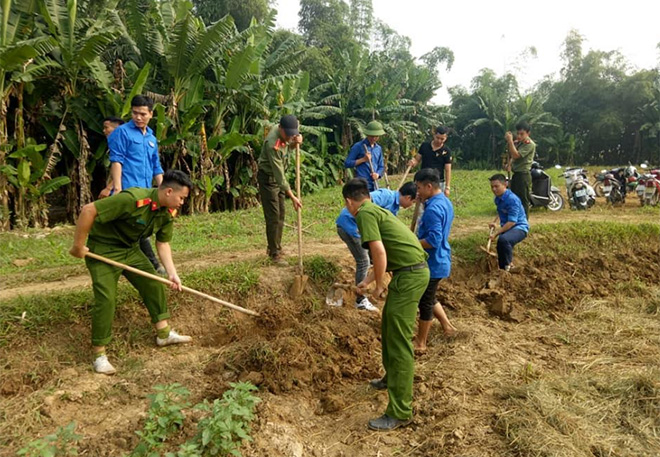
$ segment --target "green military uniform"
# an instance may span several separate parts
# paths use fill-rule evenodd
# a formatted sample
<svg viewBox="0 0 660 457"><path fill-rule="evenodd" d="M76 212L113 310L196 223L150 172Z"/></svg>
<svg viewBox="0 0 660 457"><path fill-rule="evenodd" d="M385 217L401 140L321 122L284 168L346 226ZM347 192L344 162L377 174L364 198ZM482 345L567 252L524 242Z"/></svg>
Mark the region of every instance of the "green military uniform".
<svg viewBox="0 0 660 457"><path fill-rule="evenodd" d="M158 201L158 189L131 188L113 196L94 202L98 214L88 237L87 247L94 253L153 274L155 273L154 267L139 247L139 240L151 236L154 232L158 242L168 242L172 239L173 229L173 221L176 211L161 206ZM153 324L170 317L168 312L164 285L155 281L90 258L85 258L86 264L92 278L95 301L91 311L92 319L92 345L97 346L105 346L111 341L111 329L115 311L117 283L120 275L124 275L140 294L150 314Z"/></svg>
<svg viewBox="0 0 660 457"><path fill-rule="evenodd" d="M268 246L268 255L274 257L280 254L285 215L285 193L291 189L286 178L285 170L287 166L289 155L294 151L293 147L285 143L280 137L279 128L274 127L269 133L265 139L258 162L258 173L257 178L259 185L260 194L266 225L266 231Z"/></svg>
<svg viewBox="0 0 660 457"><path fill-rule="evenodd" d="M386 382L389 396L389 403L385 413L390 417L405 420L412 418L412 399L414 367L413 336L418 304L428 284L430 275L426 262L427 255L416 236L397 217L367 200L359 209L356 219L364 247L368 248L369 241L382 241L387 255L387 270L393 272L393 278L389 285L387 299L383 310L381 326L382 356Z"/></svg>
<svg viewBox="0 0 660 457"><path fill-rule="evenodd" d="M512 192L520 198L527 217L529 212L529 208L531 201L531 174L530 172L536 149L536 144L529 138L521 142L516 144L517 150L521 157L512 161L512 168L513 174L510 187Z"/></svg>

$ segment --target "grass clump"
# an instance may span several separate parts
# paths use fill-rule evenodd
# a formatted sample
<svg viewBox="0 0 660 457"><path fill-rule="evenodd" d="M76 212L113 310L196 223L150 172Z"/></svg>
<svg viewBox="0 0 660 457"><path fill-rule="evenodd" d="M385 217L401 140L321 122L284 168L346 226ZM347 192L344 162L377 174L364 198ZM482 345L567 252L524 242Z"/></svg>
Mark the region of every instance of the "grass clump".
<svg viewBox="0 0 660 457"><path fill-rule="evenodd" d="M243 299L253 292L259 281L259 265L253 262L238 262L216 267L207 268L184 275L182 279L184 284L189 287L204 291L211 291L226 295L232 295Z"/></svg>
<svg viewBox="0 0 660 457"><path fill-rule="evenodd" d="M317 255L305 259L305 271L310 278L316 283L320 285L329 285L336 282L341 272L341 267L337 263L322 256Z"/></svg>

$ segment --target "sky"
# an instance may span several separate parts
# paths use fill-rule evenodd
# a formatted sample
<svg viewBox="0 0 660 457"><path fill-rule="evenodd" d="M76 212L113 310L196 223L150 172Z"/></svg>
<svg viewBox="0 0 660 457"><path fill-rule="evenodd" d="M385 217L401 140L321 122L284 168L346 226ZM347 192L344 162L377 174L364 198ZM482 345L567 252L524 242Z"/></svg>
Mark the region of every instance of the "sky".
<svg viewBox="0 0 660 457"><path fill-rule="evenodd" d="M440 69L443 87L437 92L433 102L446 105L450 100L447 88L458 85L469 87L471 80L483 68L490 68L500 75L507 70L515 74L523 91L529 89L546 75L556 74L562 66L560 55L563 41L570 29L577 29L585 38L584 48L607 51L619 50L628 60L632 68L654 68L660 63L660 53L656 47L660 40L660 27L657 22L660 15L660 1L628 0L624 2L572 0L509 2L510 8L504 8L506 2L479 0L451 4L428 0L373 0L374 17L382 20L399 33L409 37L412 42L411 54L418 57L438 46L448 47L454 52L455 60L452 70ZM278 13L277 26L292 30L297 30L299 0L276 0ZM520 59L521 53L533 45L537 51L537 58Z"/></svg>

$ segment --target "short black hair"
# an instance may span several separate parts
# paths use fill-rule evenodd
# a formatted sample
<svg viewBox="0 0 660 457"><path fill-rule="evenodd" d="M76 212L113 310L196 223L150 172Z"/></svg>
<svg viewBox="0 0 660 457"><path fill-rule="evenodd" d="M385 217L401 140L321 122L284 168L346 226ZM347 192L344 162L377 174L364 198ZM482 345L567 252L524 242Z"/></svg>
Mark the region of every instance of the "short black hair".
<svg viewBox="0 0 660 457"><path fill-rule="evenodd" d="M499 181L505 184L506 184L507 180L506 176L503 174L499 173L494 175L489 178L489 181Z"/></svg>
<svg viewBox="0 0 660 457"><path fill-rule="evenodd" d="M131 107L146 107L150 110L148 111L153 111L153 107L154 103L152 99L150 97L143 95L137 95L132 98L131 103Z"/></svg>
<svg viewBox="0 0 660 457"><path fill-rule="evenodd" d="M399 189L399 193L403 196L408 196L412 198L412 199L416 198L417 193L417 189L415 184L413 183L415 182L407 182Z"/></svg>
<svg viewBox="0 0 660 457"><path fill-rule="evenodd" d="M523 130L527 132L528 133L531 131L531 127L529 123L525 121L521 121L516 124L516 130Z"/></svg>
<svg viewBox="0 0 660 457"><path fill-rule="evenodd" d="M442 125L435 128L435 134L439 134L443 135L446 134L448 135L450 130L449 129L448 127Z"/></svg>
<svg viewBox="0 0 660 457"><path fill-rule="evenodd" d="M416 173L414 177L414 181L419 183L430 184L435 188L440 188L440 178L438 170L431 168L425 168L420 170Z"/></svg>
<svg viewBox="0 0 660 457"><path fill-rule="evenodd" d="M103 119L103 122L110 122L115 124L120 125L124 124L124 122L121 118L114 116L108 116Z"/></svg>
<svg viewBox="0 0 660 457"><path fill-rule="evenodd" d="M174 190L178 190L185 187L192 191L193 185L188 175L182 171L178 170L169 170L164 173L162 182L159 188L173 188Z"/></svg>
<svg viewBox="0 0 660 457"><path fill-rule="evenodd" d="M369 192L367 180L363 178L353 178L344 185L342 190L342 194L345 199L349 198L353 200L362 200L369 197Z"/></svg>

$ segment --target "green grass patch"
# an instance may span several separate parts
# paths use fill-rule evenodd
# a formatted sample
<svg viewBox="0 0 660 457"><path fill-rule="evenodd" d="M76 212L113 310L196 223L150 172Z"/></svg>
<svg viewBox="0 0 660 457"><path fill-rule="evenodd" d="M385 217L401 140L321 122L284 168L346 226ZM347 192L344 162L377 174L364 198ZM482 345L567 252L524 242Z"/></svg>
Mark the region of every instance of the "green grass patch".
<svg viewBox="0 0 660 457"><path fill-rule="evenodd" d="M315 256L304 258L305 272L313 281L319 285L329 285L336 282L341 272L341 267L335 262L319 255Z"/></svg>
<svg viewBox="0 0 660 457"><path fill-rule="evenodd" d="M255 286L258 284L261 264L257 262L238 262L221 266L208 268L190 273L182 276L182 281L186 286L203 291L213 291L225 295L230 295L241 298L244 298L254 291Z"/></svg>

